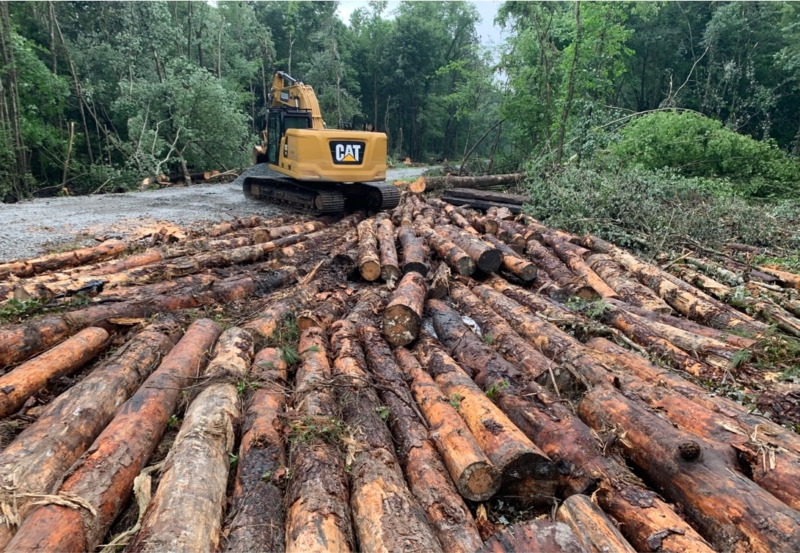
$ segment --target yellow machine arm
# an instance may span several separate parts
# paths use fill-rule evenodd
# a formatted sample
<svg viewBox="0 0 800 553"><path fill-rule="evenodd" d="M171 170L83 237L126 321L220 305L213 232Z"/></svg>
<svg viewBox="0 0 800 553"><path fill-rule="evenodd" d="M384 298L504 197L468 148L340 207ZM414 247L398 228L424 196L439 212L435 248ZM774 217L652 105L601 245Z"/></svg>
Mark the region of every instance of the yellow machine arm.
<svg viewBox="0 0 800 553"><path fill-rule="evenodd" d="M270 94L270 107L286 107L310 110L312 117L312 129L321 129L327 128L322 118L321 113L317 99L312 87L296 80L284 72L280 71L275 73Z"/></svg>

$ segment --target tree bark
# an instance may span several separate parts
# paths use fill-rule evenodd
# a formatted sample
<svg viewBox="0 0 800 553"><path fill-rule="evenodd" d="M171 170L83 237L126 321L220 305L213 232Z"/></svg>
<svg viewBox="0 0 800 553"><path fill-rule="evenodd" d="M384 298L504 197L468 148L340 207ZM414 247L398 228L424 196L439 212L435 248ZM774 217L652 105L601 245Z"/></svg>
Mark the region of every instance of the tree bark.
<svg viewBox="0 0 800 553"><path fill-rule="evenodd" d="M116 256L126 251L130 247L127 242L120 240L107 240L99 245L61 253L53 254L28 260L0 264L0 279L4 279L11 275L18 277L28 277L48 271L53 271L101 260Z"/></svg>
<svg viewBox="0 0 800 553"><path fill-rule="evenodd" d="M98 545L131 494L134 478L139 474L162 436L169 417L174 411L182 388L192 383L205 362L205 355L221 332L217 324L206 318L193 323L179 342L164 359L158 368L120 409L113 420L100 435L72 473L65 480L58 493L81 497L97 511L96 516L65 506L53 504L37 507L22 525L14 538L7 546L9 551L65 551L75 552L93 550Z"/></svg>
<svg viewBox="0 0 800 553"><path fill-rule="evenodd" d="M473 199L506 204L521 205L530 201L528 196L504 193L466 188L454 188L446 190L443 194L443 197L454 198L462 198Z"/></svg>
<svg viewBox="0 0 800 553"><path fill-rule="evenodd" d="M513 250L504 243L495 237L487 234L483 236L483 240L490 244L499 251L503 256L502 267L509 272L524 282L532 282L536 277L538 270L534 264L522 258Z"/></svg>
<svg viewBox="0 0 800 553"><path fill-rule="evenodd" d="M473 274L476 268L476 264L470 256L460 248L448 239L438 234L429 227L424 227L422 233L425 237L431 249L443 260L460 275L469 276Z"/></svg>
<svg viewBox="0 0 800 553"><path fill-rule="evenodd" d="M609 257L604 254L595 254L588 257L586 261L595 272L618 293L621 298L627 303L653 311L657 313L669 314L673 312L672 308L651 290L624 274L623 270Z"/></svg>
<svg viewBox="0 0 800 553"><path fill-rule="evenodd" d="M516 173L512 174L493 175L476 177L456 176L449 175L444 177L425 177L426 191L432 191L437 189L458 187L461 188L486 188L494 186L510 185L515 184L523 180L527 176L523 173Z"/></svg>
<svg viewBox="0 0 800 553"><path fill-rule="evenodd" d="M378 253L378 246L377 237L373 229L374 219L367 219L358 224L358 236L359 240L358 257L358 266L361 276L368 281L373 281L379 278L381 273L380 259Z"/></svg>
<svg viewBox="0 0 800 553"><path fill-rule="evenodd" d="M592 270L584 261L582 257L582 252L589 252L581 248L570 243L553 238L551 234L543 237L545 245L546 243L574 274L582 278L604 299L619 299L617 292L602 280L599 275Z"/></svg>
<svg viewBox="0 0 800 553"><path fill-rule="evenodd" d="M427 290L424 278L418 272L408 272L401 280L396 290L392 294L391 299L383 314L383 335L388 342L395 346L405 346L416 340L420 332L425 299Z"/></svg>
<svg viewBox="0 0 800 553"><path fill-rule="evenodd" d="M214 349L213 358L206 369L206 376L223 381L208 386L192 402L187 410L183 423L167 458L158 488L151 501L141 522L141 529L126 549L131 552L176 551L210 553L220 550L222 525L230 460L235 440L234 429L240 417L239 399L236 387L230 380L243 378L249 369L253 353L253 340L247 332L237 327L233 327L222 333Z"/></svg>
<svg viewBox="0 0 800 553"><path fill-rule="evenodd" d="M283 412L285 402L283 389L287 381L288 367L279 350L274 348L265 348L256 355L253 364L251 377L258 381L258 387L251 397L245 414L230 512L235 513L227 528L227 542L225 551L231 553L246 553L259 550L270 551L284 550L285 541L284 531L285 519L282 490L275 483L276 471L285 465L285 449L280 432L281 424L279 417Z"/></svg>
<svg viewBox="0 0 800 553"><path fill-rule="evenodd" d="M502 263L503 257L500 251L477 238L464 233L454 227L446 227L436 231L444 238L450 240L460 248L472 258L477 268L486 273L493 273L498 271Z"/></svg>
<svg viewBox="0 0 800 553"><path fill-rule="evenodd" d="M587 394L579 404L580 417L599 432L609 428L624 428L624 434L616 437L616 442L625 456L647 475L666 497L685 506L686 513L715 548L723 552L739 550L743 547L756 551L796 551L800 546L800 534L796 531L800 523L800 514L782 503L749 480L728 470L722 454L707 442L693 435L677 429L611 389L599 386Z"/></svg>
<svg viewBox="0 0 800 553"><path fill-rule="evenodd" d="M517 523L490 538L476 553L509 553L542 551L566 553L586 553L586 549L582 546L581 542L567 524L543 519Z"/></svg>
<svg viewBox="0 0 800 553"><path fill-rule="evenodd" d="M402 273L405 274L411 271L414 271L425 277L429 271L429 267L426 261L426 257L424 247L424 242L422 238L418 238L413 227L404 225L397 231L398 239L402 247Z"/></svg>
<svg viewBox="0 0 800 553"><path fill-rule="evenodd" d="M562 288L566 290L571 294L583 299L592 299L597 297L597 292L582 278L574 274L554 255L546 248L536 240L529 240L526 246L526 250L530 259Z"/></svg>
<svg viewBox="0 0 800 553"><path fill-rule="evenodd" d="M441 391L428 373L423 370L411 353L406 350L397 350L397 359L410 385L411 391L429 425L429 437L434 443L461 495L472 501L484 501L490 498L499 490L501 483L501 475L484 454L461 417Z"/></svg>
<svg viewBox="0 0 800 553"><path fill-rule="evenodd" d="M379 242L381 271L381 277L391 289L396 281L401 277L397 252L395 244L395 230L390 218L387 217L378 222L377 237Z"/></svg>
<svg viewBox="0 0 800 553"><path fill-rule="evenodd" d="M30 397L56 378L71 375L107 348L109 335L104 329L90 326L52 349L26 362L0 378L0 417L7 417L16 412L25 402Z"/></svg>
<svg viewBox="0 0 800 553"><path fill-rule="evenodd" d="M407 387L394 356L376 328L363 324L358 327L359 338L365 349L367 363L373 377L381 386L379 393L384 404L389 410L388 420L397 446L397 453L412 492L426 513L428 522L435 532L443 550L456 553L471 553L478 549L482 543L475 522L428 437L428 432L412 407L414 401ZM400 348L395 350L397 357L412 355L406 349Z"/></svg>

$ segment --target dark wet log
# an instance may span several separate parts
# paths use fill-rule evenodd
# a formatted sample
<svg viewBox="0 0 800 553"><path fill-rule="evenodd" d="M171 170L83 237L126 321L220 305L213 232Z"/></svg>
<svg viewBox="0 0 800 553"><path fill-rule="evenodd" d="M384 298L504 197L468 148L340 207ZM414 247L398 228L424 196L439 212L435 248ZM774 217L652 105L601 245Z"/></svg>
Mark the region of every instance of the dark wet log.
<svg viewBox="0 0 800 553"><path fill-rule="evenodd" d="M635 553L635 551L609 519L592 502L586 495L576 494L565 499L556 513L556 520L569 525L586 550L593 553L609 552L630 553Z"/></svg>
<svg viewBox="0 0 800 553"><path fill-rule="evenodd" d="M47 494L69 468L86 450L114 416L117 410L135 391L173 345L178 333L178 324L172 321L150 325L95 369L84 379L52 401L33 424L24 430L0 455L0 481L6 486L16 486L31 493ZM16 507L21 519L25 518L31 509L31 501L25 498L19 498ZM0 542L6 544L12 537L4 524L0 529Z"/></svg>
<svg viewBox="0 0 800 553"><path fill-rule="evenodd" d="M426 186L425 190L428 191L444 188L452 188L456 187L465 188L475 188L480 189L495 186L516 184L525 178L525 173L515 173L513 174L508 174L481 176L474 177L470 176L456 176L448 175L444 177L425 177L424 180Z"/></svg>
<svg viewBox="0 0 800 553"><path fill-rule="evenodd" d="M501 484L501 475L484 454L464 421L427 372L426 373L408 350L398 350L397 359L410 385L411 391L429 426L429 436L434 443L461 495L472 501L485 501L497 492Z"/></svg>
<svg viewBox="0 0 800 553"><path fill-rule="evenodd" d="M25 520L14 538L7 546L8 551L92 551L99 544L114 520L125 505L132 492L134 478L139 474L160 440L169 418L174 411L182 389L194 382L206 360L206 355L221 332L220 326L208 319L200 319L190 326L181 340L166 356L157 369L119 410L113 420L98 437L61 486L58 493L65 496L79 496L98 513L94 515L83 508L77 509L62 505L52 504L40 506Z"/></svg>
<svg viewBox="0 0 800 553"><path fill-rule="evenodd" d="M446 190L443 194L443 197L462 198L474 199L509 204L521 205L530 201L528 196L488 191L478 190L467 188L454 188Z"/></svg>
<svg viewBox="0 0 800 553"><path fill-rule="evenodd" d="M276 484L277 472L286 462L284 444L280 433L281 425L279 417L284 411L285 402L284 387L287 379L288 367L279 350L274 348L264 348L255 357L250 376L258 381L258 387L247 402L238 457L237 470L230 510L234 515L227 528L227 542L225 551L231 553L246 553L259 550L268 551L280 551L284 549L285 538L284 533L285 517L281 487Z"/></svg>
<svg viewBox="0 0 800 553"><path fill-rule="evenodd" d="M443 237L450 240L470 256L473 260L477 268L484 272L489 273L497 272L502 264L503 256L497 249L476 237L467 234L454 227L447 227L436 231Z"/></svg>
<svg viewBox="0 0 800 553"><path fill-rule="evenodd" d="M126 251L130 247L127 242L120 240L108 240L96 246L55 254L48 255L37 258L0 264L0 279L5 279L11 275L22 278L49 271L53 271L68 267L73 267L116 256Z"/></svg>
<svg viewBox="0 0 800 553"><path fill-rule="evenodd" d="M337 380L337 394L345 421L359 439L359 446L350 460L349 470L351 489L350 502L359 545L364 551L401 551L419 548L424 551L441 551L439 543L427 523L424 512L410 493L395 455L392 438L379 412L381 405L367 373L364 355L356 335L356 325L349 321L339 321L332 326L331 347L335 358L332 371Z"/></svg>
<svg viewBox="0 0 800 553"><path fill-rule="evenodd" d="M475 262L466 252L451 241L436 233L429 227L421 227L421 233L426 239L431 249L454 270L461 275L468 276L473 274L476 268Z"/></svg>
<svg viewBox="0 0 800 553"><path fill-rule="evenodd" d="M539 294L523 288L515 286L500 278L493 278L485 280L485 285L490 286L507 297L527 307L532 311L536 313L540 313L546 320L559 323L574 324L582 324L584 319L560 304L549 299Z"/></svg>
<svg viewBox="0 0 800 553"><path fill-rule="evenodd" d="M429 267L426 261L426 257L424 246L424 242L422 238L418 238L414 230L413 226L402 226L398 231L397 236L402 248L402 270L403 274L413 271L417 272L423 276L428 275Z"/></svg>
<svg viewBox="0 0 800 553"><path fill-rule="evenodd" d="M532 281L536 278L538 271L534 264L522 258L513 250L504 243L495 237L490 235L484 235L482 239L490 244L502 253L503 257L502 268L506 270L524 282L528 282Z"/></svg>
<svg viewBox="0 0 800 553"><path fill-rule="evenodd" d="M395 230L390 218L384 218L377 224L377 237L379 242L381 271L381 277L391 288L401 275L401 271L399 265L397 251L395 245Z"/></svg>
<svg viewBox="0 0 800 553"><path fill-rule="evenodd" d="M223 517L230 459L235 440L234 429L240 418L239 398L236 385L230 380L240 381L249 370L253 354L253 340L247 332L237 327L231 327L222 333L213 351L213 357L204 374L213 380L189 405L179 432L171 448L157 489L141 521L141 528L127 548L130 552L188 551L211 553L220 550Z"/></svg>
<svg viewBox="0 0 800 553"><path fill-rule="evenodd" d="M418 272L409 272L402 279L393 293L383 315L383 335L389 343L395 346L405 346L417 339L421 328L423 311L427 290L424 278Z"/></svg>
<svg viewBox="0 0 800 553"><path fill-rule="evenodd" d="M490 538L476 553L506 553L529 552L588 553L591 551L585 548L569 526L560 522L555 522L545 519L539 519L514 524L506 529Z"/></svg>
<svg viewBox="0 0 800 553"><path fill-rule="evenodd" d="M357 263L361 277L368 281L373 281L378 279L381 273L380 258L379 258L377 237L374 230L374 219L367 219L358 224L358 238L359 242L358 251L358 259Z"/></svg>
<svg viewBox="0 0 800 553"><path fill-rule="evenodd" d="M359 325L358 332L365 351L367 363L374 379L380 384L379 393L384 404L389 410L388 420L397 448L397 453L411 490L417 500L426 513L428 522L434 531L444 551L458 553L472 553L482 545L474 519L461 498L428 436L428 432L412 407L414 401L391 351L376 328L366 325ZM399 359L412 358L409 351L399 347L395 352Z"/></svg>
<svg viewBox="0 0 800 553"><path fill-rule="evenodd" d="M720 551L738 551L743 547L756 551L796 551L800 546L800 514L787 506L746 478L729 470L723 455L709 443L691 434L674 428L670 423L655 416L610 388L598 387L587 394L580 403L579 412L582 419L600 432L610 428L624 429L624 435L616 435L615 442L626 457L647 475L666 498L684 505L686 513L706 538Z"/></svg>
<svg viewBox="0 0 800 553"><path fill-rule="evenodd" d="M91 327L83 330L52 349L24 363L0 378L0 417L7 417L18 410L28 398L57 378L73 374L95 357L105 350L108 345L109 334L103 328Z"/></svg>
<svg viewBox="0 0 800 553"><path fill-rule="evenodd" d="M657 313L671 314L673 310L668 304L651 290L625 274L621 267L605 254L595 254L586 258L586 262L599 276L615 290L624 301L632 305L644 308Z"/></svg>
<svg viewBox="0 0 800 553"><path fill-rule="evenodd" d="M534 263L562 288L566 290L570 295L574 295L584 299L592 299L598 296L597 292L580 277L574 274L553 254L546 248L536 240L529 240L526 246L526 250L529 257Z"/></svg>
<svg viewBox="0 0 800 553"><path fill-rule="evenodd" d="M298 349L303 360L296 373L293 405L302 417L297 424L302 425L310 424L314 430L309 429L305 438L290 441L290 469L292 476L286 490L286 553L297 553L338 551L343 553L356 550L351 522L350 497L344 460L335 446L316 430L318 427L331 428L335 426L336 405L333 392L323 384L332 376L327 352L329 344L325 333L318 328L312 327L303 331Z"/></svg>
<svg viewBox="0 0 800 553"><path fill-rule="evenodd" d="M462 312L474 320L481 328L485 342L490 344L503 356L519 368L527 379L537 379L547 372L553 363L517 334L505 320L489 308L481 301L465 286L459 283L452 283L450 294L452 299Z"/></svg>
<svg viewBox="0 0 800 553"><path fill-rule="evenodd" d="M487 211L493 208L501 208L506 209L510 212L516 214L521 212L522 208L518 205L497 202L463 198L451 197L442 196L443 199L452 205L457 206L462 206Z"/></svg>
<svg viewBox="0 0 800 553"><path fill-rule="evenodd" d="M423 335L415 351L420 361L434 377L438 386L450 400L454 400L459 407L459 411L484 452L503 475L503 493L510 494L525 504L547 502L554 492L557 482L554 464L522 433L445 351L442 347L427 335ZM439 329L451 325L452 311L437 300L430 300L428 307ZM482 361L497 363L497 359L492 359L472 344L453 353L464 359L467 350Z"/></svg>

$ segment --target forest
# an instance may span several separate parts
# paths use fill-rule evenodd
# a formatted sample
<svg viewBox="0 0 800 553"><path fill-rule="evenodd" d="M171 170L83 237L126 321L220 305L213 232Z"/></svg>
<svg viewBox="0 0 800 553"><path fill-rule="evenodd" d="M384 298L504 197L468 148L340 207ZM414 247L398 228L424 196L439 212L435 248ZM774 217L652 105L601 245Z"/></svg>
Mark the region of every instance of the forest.
<svg viewBox="0 0 800 553"><path fill-rule="evenodd" d="M280 69L315 87L327 125L337 127L360 116L388 135L390 158L424 162L449 160L455 165L472 151L467 168L474 173L526 172L539 217L555 215L554 224L570 223L576 231L598 230L594 221L626 219L626 208L639 223L626 221L615 238L634 243L658 226L658 215L637 210L642 188L679 196L725 198L724 209L769 205L795 196L800 172L800 5L789 2L505 2L496 16L506 39L494 50L483 46L475 30L480 16L471 2L404 2L390 11L386 2L374 1L355 11L346 23L337 16L337 2L4 2L0 3L0 199L14 201L36 195L129 190L150 174L245 168L262 129L271 75ZM781 229L744 229L763 241Z"/></svg>

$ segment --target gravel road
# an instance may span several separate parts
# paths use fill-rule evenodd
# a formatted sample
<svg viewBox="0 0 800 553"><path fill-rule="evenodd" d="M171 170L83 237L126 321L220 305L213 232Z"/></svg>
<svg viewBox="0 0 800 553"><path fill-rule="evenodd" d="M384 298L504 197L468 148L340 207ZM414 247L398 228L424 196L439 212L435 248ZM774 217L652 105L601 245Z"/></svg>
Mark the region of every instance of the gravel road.
<svg viewBox="0 0 800 553"><path fill-rule="evenodd" d="M278 207L245 199L238 182L224 184L205 184L132 193L35 199L14 204L0 204L0 262L33 257L64 244L85 245L95 244L95 235L124 236L127 229L159 222L169 222L183 226L218 222L243 216L256 215L267 217L282 213ZM388 169L387 181L417 177L429 167Z"/></svg>

